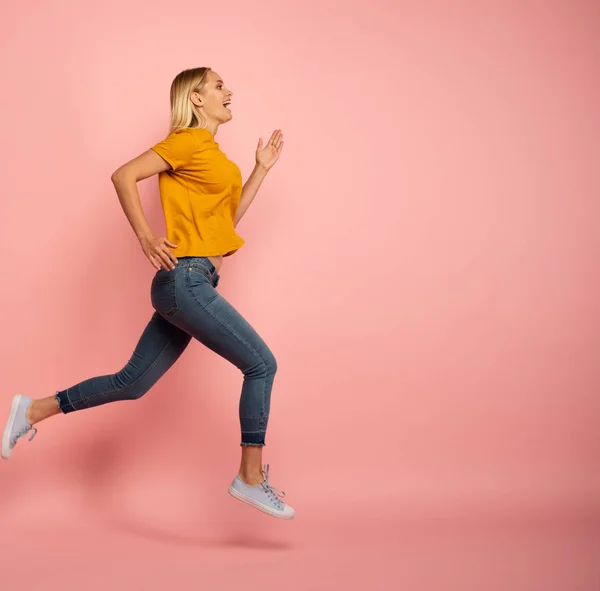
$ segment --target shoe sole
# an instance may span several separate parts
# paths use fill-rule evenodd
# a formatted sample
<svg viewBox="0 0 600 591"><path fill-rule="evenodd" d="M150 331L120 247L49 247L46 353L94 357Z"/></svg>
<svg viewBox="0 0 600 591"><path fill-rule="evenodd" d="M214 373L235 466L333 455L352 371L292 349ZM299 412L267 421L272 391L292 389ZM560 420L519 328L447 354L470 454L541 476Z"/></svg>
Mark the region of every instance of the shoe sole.
<svg viewBox="0 0 600 591"><path fill-rule="evenodd" d="M4 430L2 441L2 450L1 454L3 459L8 460L12 452L10 445L10 434L12 430L16 416L19 404L22 398L22 395L15 395L12 402L8 420Z"/></svg>
<svg viewBox="0 0 600 591"><path fill-rule="evenodd" d="M229 494L233 497L255 508L264 513L276 518L289 520L293 518L295 514L290 515L286 515L280 512L272 510L255 500L237 491L233 486L229 486Z"/></svg>

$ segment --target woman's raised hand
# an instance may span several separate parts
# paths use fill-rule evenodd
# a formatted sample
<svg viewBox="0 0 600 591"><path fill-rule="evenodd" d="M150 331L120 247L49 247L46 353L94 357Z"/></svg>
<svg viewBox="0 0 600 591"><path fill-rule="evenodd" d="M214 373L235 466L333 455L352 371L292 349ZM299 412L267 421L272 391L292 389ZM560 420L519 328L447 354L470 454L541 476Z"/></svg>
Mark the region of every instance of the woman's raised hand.
<svg viewBox="0 0 600 591"><path fill-rule="evenodd" d="M284 144L283 139L283 134L281 130L275 130L266 146L263 149L263 141L261 137L259 140L256 152L256 163L264 168L268 171L277 161L281 153Z"/></svg>

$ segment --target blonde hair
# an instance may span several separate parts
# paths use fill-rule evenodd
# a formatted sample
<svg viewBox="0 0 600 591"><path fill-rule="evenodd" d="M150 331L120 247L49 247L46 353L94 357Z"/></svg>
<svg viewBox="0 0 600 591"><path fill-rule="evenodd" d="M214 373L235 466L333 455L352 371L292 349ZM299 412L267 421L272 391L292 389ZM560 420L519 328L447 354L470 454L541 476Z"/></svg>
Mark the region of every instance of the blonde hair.
<svg viewBox="0 0 600 591"><path fill-rule="evenodd" d="M204 88L206 76L211 69L210 67L200 67L182 71L176 76L171 85L170 94L171 116L169 134L178 129L185 128L206 128L206 122L190 99L191 92L199 92Z"/></svg>

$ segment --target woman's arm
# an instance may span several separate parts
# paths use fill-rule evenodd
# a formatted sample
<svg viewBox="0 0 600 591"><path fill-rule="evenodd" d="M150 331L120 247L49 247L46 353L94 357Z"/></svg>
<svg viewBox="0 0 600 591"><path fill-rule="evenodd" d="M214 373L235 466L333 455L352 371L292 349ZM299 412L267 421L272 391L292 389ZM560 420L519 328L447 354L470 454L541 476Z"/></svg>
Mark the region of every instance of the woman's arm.
<svg viewBox="0 0 600 591"><path fill-rule="evenodd" d="M152 233L143 211L137 188L137 182L153 175L169 169L170 165L151 149L120 167L112 174L111 178L124 212L138 239Z"/></svg>
<svg viewBox="0 0 600 591"><path fill-rule="evenodd" d="M239 204L234 217L234 228L238 224L241 218L250 206L256 195L268 171L267 169L257 164L243 187Z"/></svg>
<svg viewBox="0 0 600 591"><path fill-rule="evenodd" d="M283 134L281 130L275 130L266 146L262 149L262 137L259 141L256 151L256 164L254 169L247 181L243 187L239 205L234 217L234 227L238 224L241 218L247 210L254 199L267 173L277 161L281 153L283 146Z"/></svg>
<svg viewBox="0 0 600 591"><path fill-rule="evenodd" d="M148 223L143 211L137 187L137 182L171 168L170 164L152 150L148 150L119 168L112 174L111 178L123 210L141 245L144 252L149 260L156 269L164 268L165 270L172 269L177 260L168 247L176 248L176 245L161 237L155 237Z"/></svg>

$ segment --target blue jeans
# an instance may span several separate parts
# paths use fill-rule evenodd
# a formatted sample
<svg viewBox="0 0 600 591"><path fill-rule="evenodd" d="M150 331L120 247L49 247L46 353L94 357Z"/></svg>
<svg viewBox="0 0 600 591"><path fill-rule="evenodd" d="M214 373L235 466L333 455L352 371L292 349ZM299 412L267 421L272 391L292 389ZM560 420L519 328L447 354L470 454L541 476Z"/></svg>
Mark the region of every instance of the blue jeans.
<svg viewBox="0 0 600 591"><path fill-rule="evenodd" d="M151 289L151 299L155 312L145 329L130 359L123 369L114 374L91 378L56 394L61 411L67 413L116 401L137 399L144 395L179 358L193 337L243 371L243 382L239 407L242 445L264 446L270 407L271 392L277 365L272 352L252 327L216 290L220 277L207 257L181 257L173 271L159 270L153 278Z"/></svg>

